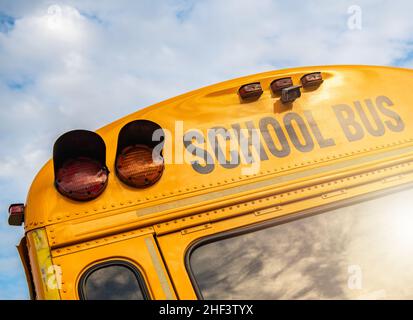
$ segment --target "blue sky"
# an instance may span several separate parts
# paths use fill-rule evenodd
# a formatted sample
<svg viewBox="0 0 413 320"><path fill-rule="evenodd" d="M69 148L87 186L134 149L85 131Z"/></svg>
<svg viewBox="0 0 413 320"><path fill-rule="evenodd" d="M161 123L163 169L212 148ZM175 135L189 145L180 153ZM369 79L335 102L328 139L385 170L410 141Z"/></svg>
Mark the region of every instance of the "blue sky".
<svg viewBox="0 0 413 320"><path fill-rule="evenodd" d="M12 202L24 202L32 178L50 156L53 143L60 134L75 128L94 130L124 115L172 96L213 83L244 75L270 70L305 65L358 64L393 65L408 67L413 66L413 1L370 1L246 1L242 0L210 1L172 0L156 1L12 1L0 0L0 207L2 212L0 222L0 299L27 299L28 295L24 275L15 247L22 235L22 229L7 226L7 207ZM354 11L348 9L355 4L361 11L360 28L348 27Z"/></svg>

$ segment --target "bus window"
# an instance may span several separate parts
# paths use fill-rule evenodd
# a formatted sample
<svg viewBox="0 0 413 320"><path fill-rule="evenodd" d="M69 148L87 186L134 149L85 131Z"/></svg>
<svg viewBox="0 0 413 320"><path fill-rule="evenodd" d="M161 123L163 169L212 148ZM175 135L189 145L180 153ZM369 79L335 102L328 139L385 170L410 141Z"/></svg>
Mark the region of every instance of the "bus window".
<svg viewBox="0 0 413 320"><path fill-rule="evenodd" d="M81 299L88 300L142 300L147 299L148 295L144 286L142 276L136 268L130 264L123 261L112 261L93 266L83 275L80 281L79 291Z"/></svg>
<svg viewBox="0 0 413 320"><path fill-rule="evenodd" d="M205 299L413 299L413 210L413 190L404 190L376 198L348 205L303 218L269 227L249 229L241 233L207 239L190 249L187 265L199 296Z"/></svg>

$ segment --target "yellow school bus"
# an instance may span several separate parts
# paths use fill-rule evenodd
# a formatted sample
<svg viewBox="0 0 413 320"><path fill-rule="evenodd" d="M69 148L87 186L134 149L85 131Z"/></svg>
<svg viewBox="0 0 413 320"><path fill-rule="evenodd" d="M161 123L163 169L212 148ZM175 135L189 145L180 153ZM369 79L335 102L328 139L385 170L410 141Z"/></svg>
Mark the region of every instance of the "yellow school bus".
<svg viewBox="0 0 413 320"><path fill-rule="evenodd" d="M413 188L413 71L399 68L349 65L305 67L256 74L205 87L137 111L96 131L76 130L62 134L56 141L51 160L40 170L32 184L25 204L14 204L9 207L9 224L24 225L25 235L18 248L25 269L31 297L36 299L413 299Z"/></svg>

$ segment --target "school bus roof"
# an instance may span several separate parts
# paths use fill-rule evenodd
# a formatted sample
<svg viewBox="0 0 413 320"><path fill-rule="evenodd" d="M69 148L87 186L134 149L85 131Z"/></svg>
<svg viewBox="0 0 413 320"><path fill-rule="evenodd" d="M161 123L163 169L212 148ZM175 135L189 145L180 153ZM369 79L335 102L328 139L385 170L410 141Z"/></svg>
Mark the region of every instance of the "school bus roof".
<svg viewBox="0 0 413 320"><path fill-rule="evenodd" d="M97 130L106 143L107 165L111 172L106 190L97 199L86 202L78 202L67 199L57 192L54 186L53 161L48 161L35 178L28 195L26 206L25 225L26 231L43 226L82 220L93 224L96 217L119 217L115 224L126 226L149 224L219 205L225 200L234 199L241 195L257 193L266 188L274 188L279 185L297 183L352 166L367 166L378 159L377 154L392 158L411 152L409 148L413 143L413 131L411 111L413 104L413 74L412 70L386 67L349 65L306 67L266 72L224 82L193 91L140 110ZM233 130L251 128L261 129L260 135L262 148L258 172L247 174L251 165L241 163L234 167L219 164L213 150L209 152L215 163L206 169L202 164L176 163L178 151L171 147L173 163L166 163L162 177L156 184L144 189L134 189L123 184L116 176L114 166L118 134L123 125L138 119L152 120L173 135L179 131L176 121L182 121L183 131L193 129L200 130L206 137L208 128L219 127ZM312 72L321 72L324 81L319 87L301 88L301 96L291 104L282 104L279 96L271 91L270 85L273 80L290 76L296 86L302 76ZM260 81L264 93L256 101L241 101L237 91L241 85ZM99 227L110 229L114 223L101 219ZM177 142L166 137L164 150Z"/></svg>

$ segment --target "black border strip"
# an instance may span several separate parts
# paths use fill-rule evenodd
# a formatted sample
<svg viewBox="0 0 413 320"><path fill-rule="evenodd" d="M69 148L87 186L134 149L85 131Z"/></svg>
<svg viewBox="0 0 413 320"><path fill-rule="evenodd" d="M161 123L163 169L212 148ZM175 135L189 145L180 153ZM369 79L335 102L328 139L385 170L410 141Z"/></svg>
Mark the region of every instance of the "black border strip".
<svg viewBox="0 0 413 320"><path fill-rule="evenodd" d="M91 274L96 271L103 268L110 266L122 266L127 268L133 272L136 277L143 296L145 300L150 300L150 298L148 290L143 277L141 273L136 266L129 262L121 260L108 260L94 265L85 271L82 275L79 281L78 288L78 292L80 300L87 300L87 296L85 290L86 281Z"/></svg>

